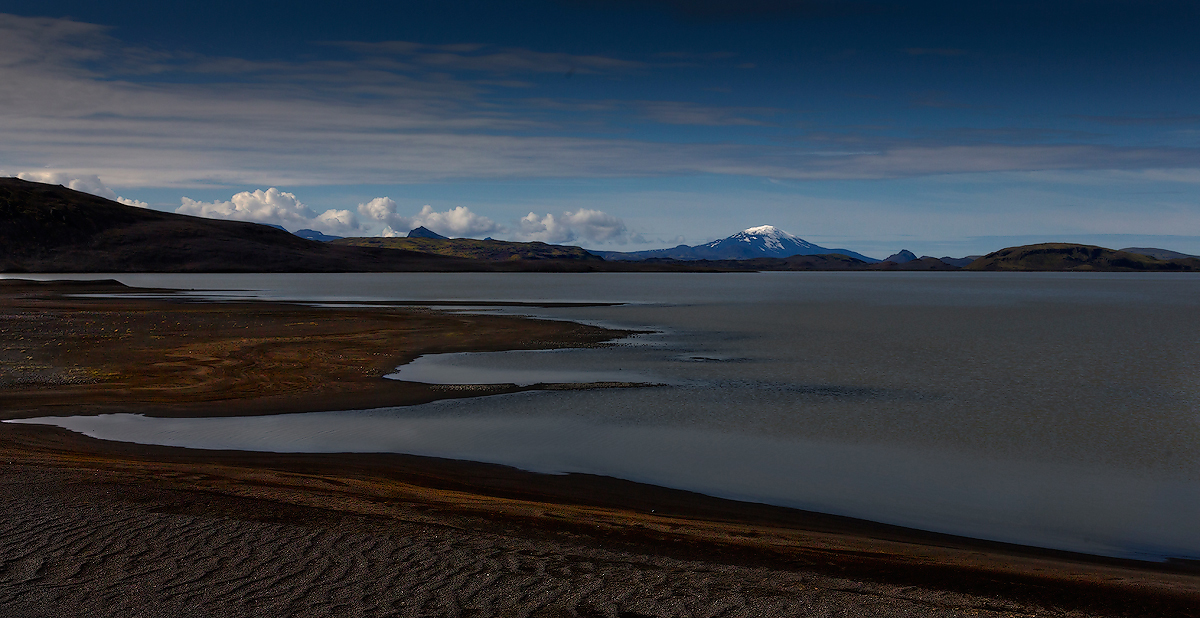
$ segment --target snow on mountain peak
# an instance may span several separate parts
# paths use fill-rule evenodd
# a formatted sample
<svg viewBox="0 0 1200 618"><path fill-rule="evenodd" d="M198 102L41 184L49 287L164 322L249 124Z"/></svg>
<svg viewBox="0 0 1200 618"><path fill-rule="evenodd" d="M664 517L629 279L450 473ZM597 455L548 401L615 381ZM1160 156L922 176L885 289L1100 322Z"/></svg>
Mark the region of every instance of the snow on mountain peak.
<svg viewBox="0 0 1200 618"><path fill-rule="evenodd" d="M745 230L741 233L748 235L778 237L789 237L793 236L771 225L761 225L763 226L752 227Z"/></svg>
<svg viewBox="0 0 1200 618"><path fill-rule="evenodd" d="M763 225L746 229L733 236L743 242L751 242L752 237L762 243L760 250L765 252L770 251L785 251L784 241L788 241L788 243L803 246L808 244L792 235L771 225Z"/></svg>
<svg viewBox="0 0 1200 618"><path fill-rule="evenodd" d="M713 250L719 253L729 250L733 246L742 247L732 251L743 258L755 256L786 257L821 248L771 225L764 225L746 229L723 239L716 240L697 247L698 249Z"/></svg>

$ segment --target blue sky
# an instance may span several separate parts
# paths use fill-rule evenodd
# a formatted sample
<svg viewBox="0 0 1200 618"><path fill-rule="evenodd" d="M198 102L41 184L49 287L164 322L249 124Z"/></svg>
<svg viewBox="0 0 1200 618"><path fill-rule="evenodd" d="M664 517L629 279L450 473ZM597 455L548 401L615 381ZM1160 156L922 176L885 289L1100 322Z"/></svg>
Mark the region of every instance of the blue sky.
<svg viewBox="0 0 1200 618"><path fill-rule="evenodd" d="M826 247L846 247L880 258L905 247L919 254L960 256L1046 240L1163 247L1200 255L1200 10L1191 2L1064 1L992 3L677 0L633 1L312 3L296 2L0 2L0 173L59 183L158 209L314 228L340 235L378 235L421 224L449 234L572 243L594 248L634 250L705 242L753 225L772 224Z"/></svg>

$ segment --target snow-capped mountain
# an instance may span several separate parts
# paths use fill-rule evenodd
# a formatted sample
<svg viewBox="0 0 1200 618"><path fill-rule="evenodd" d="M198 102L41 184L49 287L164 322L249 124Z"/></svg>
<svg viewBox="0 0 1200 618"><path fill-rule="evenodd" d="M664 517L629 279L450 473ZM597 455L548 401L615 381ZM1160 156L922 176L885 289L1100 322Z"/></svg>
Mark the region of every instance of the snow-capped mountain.
<svg viewBox="0 0 1200 618"><path fill-rule="evenodd" d="M764 225L747 229L725 238L694 247L693 250L702 257L713 259L742 259L760 257L789 257L795 255L811 255L815 251L821 253L831 252L770 225Z"/></svg>
<svg viewBox="0 0 1200 618"><path fill-rule="evenodd" d="M829 249L811 243L771 225L763 225L749 228L725 238L696 246L679 245L675 248L624 253L620 252L594 252L609 260L639 260L653 258L667 258L681 260L707 259L712 260L747 259L768 257L773 258L783 258L799 255L842 254L871 263L880 261L846 249Z"/></svg>

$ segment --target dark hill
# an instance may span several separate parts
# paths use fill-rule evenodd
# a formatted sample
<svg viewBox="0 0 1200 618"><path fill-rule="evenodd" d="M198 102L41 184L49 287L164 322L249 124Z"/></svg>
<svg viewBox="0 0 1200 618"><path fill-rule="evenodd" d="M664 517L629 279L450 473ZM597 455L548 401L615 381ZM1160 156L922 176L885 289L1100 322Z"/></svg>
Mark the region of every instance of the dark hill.
<svg viewBox="0 0 1200 618"><path fill-rule="evenodd" d="M267 225L200 218L129 206L55 185L29 182L13 178L0 178L0 272L361 272L478 269L468 261L403 251L339 246L307 240Z"/></svg>
<svg viewBox="0 0 1200 618"><path fill-rule="evenodd" d="M492 261L561 259L570 260L599 261L603 259L579 247L555 245L538 242L517 242L460 238L452 239L410 235L406 238L396 237L382 238L376 237L346 238L333 241L333 244L360 247L379 247L391 249L400 249L447 256Z"/></svg>
<svg viewBox="0 0 1200 618"><path fill-rule="evenodd" d="M1061 243L1047 243L1007 248L990 254L976 260L964 269L969 270L1002 271L1200 271L1200 259L1194 258L1167 260L1160 260L1144 255L1108 249L1096 246Z"/></svg>

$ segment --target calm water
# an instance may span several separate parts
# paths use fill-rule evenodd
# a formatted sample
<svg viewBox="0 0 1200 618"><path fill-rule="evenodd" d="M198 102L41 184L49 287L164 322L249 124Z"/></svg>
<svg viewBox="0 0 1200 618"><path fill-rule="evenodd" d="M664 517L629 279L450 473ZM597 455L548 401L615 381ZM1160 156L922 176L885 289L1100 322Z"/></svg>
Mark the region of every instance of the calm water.
<svg viewBox="0 0 1200 618"><path fill-rule="evenodd" d="M627 381L657 384L646 388L540 392L440 402L415 407L234 419L151 419L126 415L43 420L103 438L207 448L325 452L402 452L502 463L542 472L585 472L970 536L1118 556L1200 558L1200 358L1200 277L1189 275L1101 274L890 273L636 274L118 275L126 284L223 291L219 295L324 301L420 300L621 302L619 306L496 310L652 331L604 349L431 356L399 369L394 378L439 383Z"/></svg>

